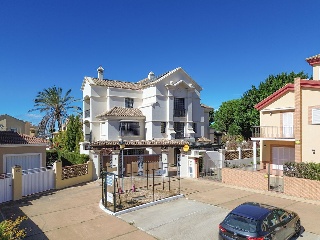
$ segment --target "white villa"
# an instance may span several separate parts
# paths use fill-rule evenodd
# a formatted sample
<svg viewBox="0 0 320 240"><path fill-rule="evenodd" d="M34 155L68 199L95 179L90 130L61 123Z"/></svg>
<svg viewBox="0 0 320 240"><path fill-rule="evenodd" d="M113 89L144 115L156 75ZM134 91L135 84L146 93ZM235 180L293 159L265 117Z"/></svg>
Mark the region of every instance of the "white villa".
<svg viewBox="0 0 320 240"><path fill-rule="evenodd" d="M151 71L146 78L135 83L108 79L104 79L104 70L101 66L97 69L98 73L98 77L84 77L81 89L83 92L83 131L85 135L85 141L91 143L107 141L117 141L121 140L135 142L152 140L157 141L177 142L196 141L199 139L209 139L209 113L212 108L200 103L200 93L202 88L180 67L158 76ZM179 147L173 147L169 149L169 163L176 163L176 157L180 152L181 146ZM152 154L161 154L161 147L148 147L140 150ZM139 149L135 147L130 154L139 154Z"/></svg>

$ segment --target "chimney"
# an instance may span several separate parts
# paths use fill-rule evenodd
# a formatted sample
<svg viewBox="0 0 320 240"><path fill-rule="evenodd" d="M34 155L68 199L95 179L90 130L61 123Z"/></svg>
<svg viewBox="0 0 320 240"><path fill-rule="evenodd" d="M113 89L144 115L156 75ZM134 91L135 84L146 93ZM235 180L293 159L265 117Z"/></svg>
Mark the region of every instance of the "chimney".
<svg viewBox="0 0 320 240"><path fill-rule="evenodd" d="M148 75L149 82L150 81L151 81L155 79L155 74L151 71Z"/></svg>
<svg viewBox="0 0 320 240"><path fill-rule="evenodd" d="M103 74L104 70L101 65L97 70L98 72L98 78L99 80L103 80Z"/></svg>
<svg viewBox="0 0 320 240"><path fill-rule="evenodd" d="M313 80L320 80L320 54L313 56L306 59L306 60L309 64L310 65L313 67Z"/></svg>

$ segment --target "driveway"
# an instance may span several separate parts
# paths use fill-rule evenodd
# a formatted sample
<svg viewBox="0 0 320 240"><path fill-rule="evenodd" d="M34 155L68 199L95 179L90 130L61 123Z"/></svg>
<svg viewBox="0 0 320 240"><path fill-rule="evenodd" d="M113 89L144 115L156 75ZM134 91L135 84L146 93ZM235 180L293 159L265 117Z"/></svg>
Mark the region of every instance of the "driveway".
<svg viewBox="0 0 320 240"><path fill-rule="evenodd" d="M320 230L318 226L320 207L320 201L309 201L269 192L262 192L228 186L224 184L206 180L183 179L181 183L181 192L187 197L182 199L172 201L121 215L117 217L109 215L100 209L98 204L101 197L101 182L97 181L73 187L55 191L51 191L25 198L21 200L0 205L1 212L6 219L12 216L26 215L29 219L22 224L27 230L27 239L115 239L119 240L152 239L216 239L218 224L230 209L245 201L257 201L275 205L296 211L301 216L302 224L306 229L303 239L320 239Z"/></svg>

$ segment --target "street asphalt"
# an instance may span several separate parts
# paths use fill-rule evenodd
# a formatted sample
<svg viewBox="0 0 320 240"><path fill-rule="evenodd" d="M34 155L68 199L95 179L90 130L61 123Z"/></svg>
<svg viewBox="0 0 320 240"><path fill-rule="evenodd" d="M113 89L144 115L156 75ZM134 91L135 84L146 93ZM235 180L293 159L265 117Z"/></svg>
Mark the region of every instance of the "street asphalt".
<svg viewBox="0 0 320 240"><path fill-rule="evenodd" d="M116 216L109 215L99 208L99 202L101 198L101 184L100 180L60 190L50 191L24 198L18 201L0 204L0 216L7 218L23 215L29 217L21 226L27 229L27 239L113 239L120 240L183 239L187 240L208 239L217 239L218 229L218 224L232 208L245 201L255 201L274 205L296 211L299 215L305 231L299 239L310 240L320 240L319 216L320 212L320 201L313 201L287 196L281 193L258 191L250 189L238 188L209 180L199 179L183 179L181 183L181 192L185 197Z"/></svg>

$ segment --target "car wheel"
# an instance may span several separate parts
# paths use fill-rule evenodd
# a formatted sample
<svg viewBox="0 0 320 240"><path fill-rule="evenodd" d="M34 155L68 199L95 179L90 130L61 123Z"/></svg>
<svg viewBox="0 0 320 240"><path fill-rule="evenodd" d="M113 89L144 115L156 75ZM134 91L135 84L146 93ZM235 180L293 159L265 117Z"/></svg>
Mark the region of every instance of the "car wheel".
<svg viewBox="0 0 320 240"><path fill-rule="evenodd" d="M301 227L300 219L299 221L298 219L295 225L295 235L298 236L300 235Z"/></svg>

